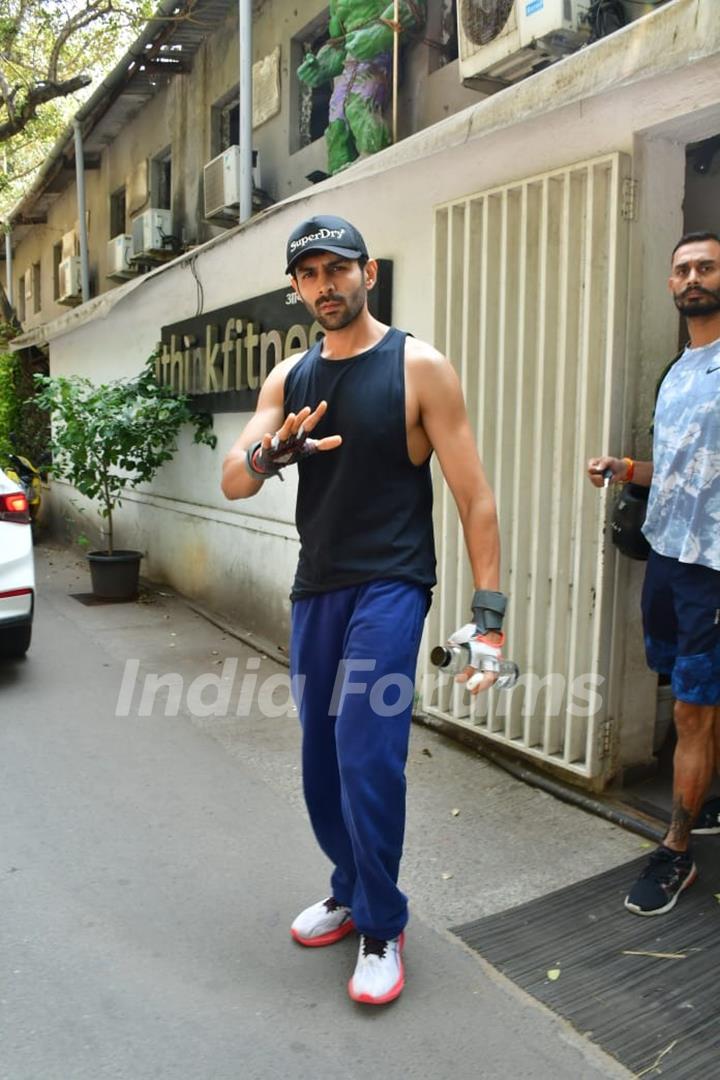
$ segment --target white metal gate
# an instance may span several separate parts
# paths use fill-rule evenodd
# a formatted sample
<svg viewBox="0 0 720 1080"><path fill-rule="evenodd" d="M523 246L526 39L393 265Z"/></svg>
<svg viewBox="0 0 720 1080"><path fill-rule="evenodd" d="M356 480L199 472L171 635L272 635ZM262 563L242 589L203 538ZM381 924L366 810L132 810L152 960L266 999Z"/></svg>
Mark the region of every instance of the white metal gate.
<svg viewBox="0 0 720 1080"><path fill-rule="evenodd" d="M436 476L436 536L438 548L438 589L426 630L421 671L421 698L424 712L478 730L490 739L599 785L607 769L606 755L612 723L612 632L615 559L604 548L605 497L587 483L585 459L620 445L624 407L628 224L629 158L615 153L465 198L437 208L435 222L435 339L459 372L480 452L498 503L502 542L503 588L509 593L508 654L518 662L523 676L516 689L473 698L446 677L438 678L429 662L429 648L469 619L472 584L457 512L448 487Z"/></svg>

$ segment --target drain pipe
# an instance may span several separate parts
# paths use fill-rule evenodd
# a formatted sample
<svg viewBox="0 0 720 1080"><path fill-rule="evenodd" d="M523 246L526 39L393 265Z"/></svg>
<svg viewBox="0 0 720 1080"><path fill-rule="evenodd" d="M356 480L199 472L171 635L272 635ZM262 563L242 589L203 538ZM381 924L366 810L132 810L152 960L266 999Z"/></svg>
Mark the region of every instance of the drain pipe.
<svg viewBox="0 0 720 1080"><path fill-rule="evenodd" d="M11 226L6 225L5 234L6 277L6 295L8 303L11 309L13 308L13 274Z"/></svg>
<svg viewBox="0 0 720 1080"><path fill-rule="evenodd" d="M79 121L76 117L73 122L75 147L77 200L79 223L79 232L81 267L81 277L82 299L84 304L90 299L89 276L89 260L85 192L85 180L84 155L81 126Z"/></svg>
<svg viewBox="0 0 720 1080"><path fill-rule="evenodd" d="M252 0L239 0L239 127L240 163L239 222L243 223L252 216L253 208L252 204L253 184L252 166L253 162L253 127L252 123L253 107L252 63L253 47L252 18Z"/></svg>

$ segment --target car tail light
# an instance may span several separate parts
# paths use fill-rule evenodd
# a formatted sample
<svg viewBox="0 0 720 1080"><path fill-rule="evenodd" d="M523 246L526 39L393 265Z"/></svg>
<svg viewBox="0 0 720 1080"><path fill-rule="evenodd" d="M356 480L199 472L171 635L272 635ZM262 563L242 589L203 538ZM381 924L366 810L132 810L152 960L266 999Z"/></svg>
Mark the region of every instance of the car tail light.
<svg viewBox="0 0 720 1080"><path fill-rule="evenodd" d="M24 493L20 492L14 492L10 494L0 494L0 521L13 522L23 524L30 524L29 506L28 501Z"/></svg>

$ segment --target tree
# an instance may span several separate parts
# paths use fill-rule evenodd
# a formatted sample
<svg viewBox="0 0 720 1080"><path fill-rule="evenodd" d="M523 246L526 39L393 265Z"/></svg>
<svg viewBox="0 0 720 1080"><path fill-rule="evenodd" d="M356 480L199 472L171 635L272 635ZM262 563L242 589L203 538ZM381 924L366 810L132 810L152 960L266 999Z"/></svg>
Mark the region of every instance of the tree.
<svg viewBox="0 0 720 1080"><path fill-rule="evenodd" d="M101 516L107 520L107 554L113 554L113 512L121 503L125 490L150 481L160 467L175 455L178 435L185 424L194 427L193 442L215 448L218 438L212 433L212 416L193 411L189 397L177 396L170 388L158 385L155 370L157 355L153 353L139 376L96 385L82 376L61 377L35 376L39 389L34 405L51 414L54 423L51 443L54 475L64 477L83 495L99 503Z"/></svg>
<svg viewBox="0 0 720 1080"><path fill-rule="evenodd" d="M0 142L3 151L0 196L5 207L18 196L27 179L43 161L48 150L80 103L78 95L104 74L137 34L152 13L154 0L0 0Z"/></svg>

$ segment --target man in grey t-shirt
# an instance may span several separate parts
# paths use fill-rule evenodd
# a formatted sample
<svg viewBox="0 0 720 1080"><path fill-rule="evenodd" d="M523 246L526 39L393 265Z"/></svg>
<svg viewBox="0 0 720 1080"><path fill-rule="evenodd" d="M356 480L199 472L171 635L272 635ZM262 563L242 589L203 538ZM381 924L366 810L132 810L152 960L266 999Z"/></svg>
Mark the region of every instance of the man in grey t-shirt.
<svg viewBox="0 0 720 1080"><path fill-rule="evenodd" d="M674 717L677 735L674 765L672 817L668 833L626 898L625 908L638 915L657 915L672 910L681 892L697 878L690 847L690 835L694 822L702 832L720 832L720 799L703 805L716 765L720 765L720 409L720 237L713 233L691 233L680 239L673 252L669 286L678 310L686 317L691 342L662 382L655 410L652 463L606 457L592 458L587 467L593 485L602 486L604 474L610 474L613 482L630 482L650 487L644 533L651 546L643 589L642 608L647 664L655 671L670 676L675 702Z"/></svg>

